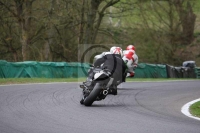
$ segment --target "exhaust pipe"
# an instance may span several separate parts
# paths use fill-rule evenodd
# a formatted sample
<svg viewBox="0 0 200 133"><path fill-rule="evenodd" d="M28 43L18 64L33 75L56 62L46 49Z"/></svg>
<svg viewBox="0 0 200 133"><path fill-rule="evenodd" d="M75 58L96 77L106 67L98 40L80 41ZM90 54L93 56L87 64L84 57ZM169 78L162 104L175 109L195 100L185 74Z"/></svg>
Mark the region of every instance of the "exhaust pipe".
<svg viewBox="0 0 200 133"><path fill-rule="evenodd" d="M108 90L103 90L103 95L107 95L108 94Z"/></svg>

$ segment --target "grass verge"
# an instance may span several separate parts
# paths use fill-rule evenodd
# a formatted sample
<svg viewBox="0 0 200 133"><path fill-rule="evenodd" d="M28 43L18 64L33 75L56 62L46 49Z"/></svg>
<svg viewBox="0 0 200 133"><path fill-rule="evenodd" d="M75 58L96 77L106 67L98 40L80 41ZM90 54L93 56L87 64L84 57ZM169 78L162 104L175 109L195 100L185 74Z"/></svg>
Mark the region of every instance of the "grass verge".
<svg viewBox="0 0 200 133"><path fill-rule="evenodd" d="M191 114L196 117L200 117L200 101L198 102L197 102L191 105L189 109Z"/></svg>
<svg viewBox="0 0 200 133"><path fill-rule="evenodd" d="M43 83L58 82L82 82L86 79L84 78L6 78L4 79L0 79L0 85L11 84L18 84L33 83Z"/></svg>
<svg viewBox="0 0 200 133"><path fill-rule="evenodd" d="M17 84L34 83L41 83L58 82L82 82L86 80L86 78L0 78L0 85L11 84ZM146 81L163 81L180 80L199 80L197 79L182 79L178 78L180 79L166 78L168 79L164 78L127 78L126 82L137 81L141 82Z"/></svg>

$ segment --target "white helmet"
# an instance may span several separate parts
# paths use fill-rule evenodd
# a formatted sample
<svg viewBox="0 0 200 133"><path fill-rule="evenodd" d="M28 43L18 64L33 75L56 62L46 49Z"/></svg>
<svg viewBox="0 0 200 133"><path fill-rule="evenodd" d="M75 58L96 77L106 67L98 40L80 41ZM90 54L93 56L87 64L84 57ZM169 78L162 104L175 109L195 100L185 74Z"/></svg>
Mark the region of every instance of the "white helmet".
<svg viewBox="0 0 200 133"><path fill-rule="evenodd" d="M113 46L112 48L111 46L110 53L113 54L118 54L122 56L123 56L123 53L121 48L119 47Z"/></svg>

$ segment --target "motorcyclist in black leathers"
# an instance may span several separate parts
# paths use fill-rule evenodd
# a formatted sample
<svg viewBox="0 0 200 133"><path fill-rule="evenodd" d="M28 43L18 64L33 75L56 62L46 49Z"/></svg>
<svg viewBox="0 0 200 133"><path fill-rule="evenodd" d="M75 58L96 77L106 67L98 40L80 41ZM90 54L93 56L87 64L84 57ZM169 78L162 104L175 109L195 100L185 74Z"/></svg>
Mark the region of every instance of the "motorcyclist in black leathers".
<svg viewBox="0 0 200 133"><path fill-rule="evenodd" d="M100 67L101 65L101 68L108 71L115 80L116 81L123 81L123 76L125 72L126 68L126 66L124 62L121 57L121 55L115 54L108 54L104 56L104 57L97 59L95 63L94 62L94 67Z"/></svg>
<svg viewBox="0 0 200 133"><path fill-rule="evenodd" d="M117 47L116 48L118 49L114 49L114 52L109 52L100 58L97 59L94 63L94 67L100 67L105 71L107 72L110 77L114 78L114 81L110 89L110 90L109 94L117 95L117 85L121 84L120 83L125 81L124 77L125 78L126 77L125 74L127 68L125 63L124 62L122 58L122 52L121 48ZM88 71L89 77L89 78L93 78L94 74L92 70L92 69ZM86 84L88 83L86 82L85 82Z"/></svg>

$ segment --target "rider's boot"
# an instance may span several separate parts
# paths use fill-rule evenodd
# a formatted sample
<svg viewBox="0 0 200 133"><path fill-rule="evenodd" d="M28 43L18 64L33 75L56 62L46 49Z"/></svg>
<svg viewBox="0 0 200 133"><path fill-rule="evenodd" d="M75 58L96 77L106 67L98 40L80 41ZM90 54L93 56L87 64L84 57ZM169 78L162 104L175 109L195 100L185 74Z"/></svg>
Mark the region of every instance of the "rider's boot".
<svg viewBox="0 0 200 133"><path fill-rule="evenodd" d="M111 86L109 89L109 90L108 94L117 95L117 87L115 86Z"/></svg>

